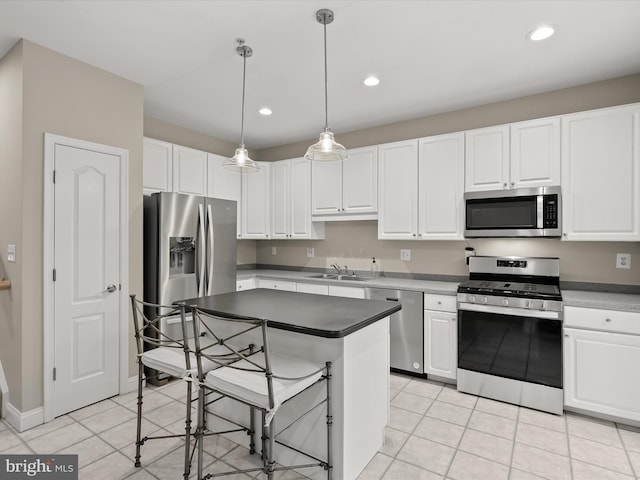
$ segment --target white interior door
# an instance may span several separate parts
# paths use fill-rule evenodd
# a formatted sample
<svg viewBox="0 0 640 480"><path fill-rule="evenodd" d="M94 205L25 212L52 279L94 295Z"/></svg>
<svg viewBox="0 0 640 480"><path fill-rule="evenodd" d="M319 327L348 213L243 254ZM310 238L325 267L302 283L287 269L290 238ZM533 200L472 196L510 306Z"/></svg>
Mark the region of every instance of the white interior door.
<svg viewBox="0 0 640 480"><path fill-rule="evenodd" d="M119 385L120 288L120 156L60 144L56 144L54 155L55 183L54 192L54 261L55 271L54 294L54 352L53 415L57 416L117 394Z"/></svg>

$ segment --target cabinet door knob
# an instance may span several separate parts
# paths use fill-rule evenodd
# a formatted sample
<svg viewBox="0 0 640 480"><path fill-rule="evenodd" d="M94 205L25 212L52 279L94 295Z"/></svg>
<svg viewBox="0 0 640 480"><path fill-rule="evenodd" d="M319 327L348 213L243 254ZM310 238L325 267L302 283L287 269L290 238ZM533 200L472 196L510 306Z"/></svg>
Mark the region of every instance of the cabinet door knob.
<svg viewBox="0 0 640 480"><path fill-rule="evenodd" d="M504 183L503 186L503 188L506 188L507 187L507 183Z"/></svg>
<svg viewBox="0 0 640 480"><path fill-rule="evenodd" d="M416 234L414 233L411 235L414 237L416 237Z"/></svg>
<svg viewBox="0 0 640 480"><path fill-rule="evenodd" d="M611 319L610 318L606 318L605 321L606 322L611 322Z"/></svg>

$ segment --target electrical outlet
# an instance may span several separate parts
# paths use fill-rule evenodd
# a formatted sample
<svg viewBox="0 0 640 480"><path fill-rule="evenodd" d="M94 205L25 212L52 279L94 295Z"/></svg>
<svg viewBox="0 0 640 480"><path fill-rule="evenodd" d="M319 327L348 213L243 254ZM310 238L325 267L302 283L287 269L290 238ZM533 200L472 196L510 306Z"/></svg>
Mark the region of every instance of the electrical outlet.
<svg viewBox="0 0 640 480"><path fill-rule="evenodd" d="M8 244L7 253L7 261L13 263L17 262L16 261L16 245L14 244Z"/></svg>
<svg viewBox="0 0 640 480"><path fill-rule="evenodd" d="M276 248L274 245L271 249L271 255L276 255Z"/></svg>
<svg viewBox="0 0 640 480"><path fill-rule="evenodd" d="M631 254L627 253L618 253L616 257L616 268L621 269L630 269L631 267Z"/></svg>
<svg viewBox="0 0 640 480"><path fill-rule="evenodd" d="M409 249L401 249L400 254L400 259L404 261L410 261L411 259L411 250Z"/></svg>
<svg viewBox="0 0 640 480"><path fill-rule="evenodd" d="M312 247L308 247L307 250L307 257L310 258L314 257L314 248Z"/></svg>

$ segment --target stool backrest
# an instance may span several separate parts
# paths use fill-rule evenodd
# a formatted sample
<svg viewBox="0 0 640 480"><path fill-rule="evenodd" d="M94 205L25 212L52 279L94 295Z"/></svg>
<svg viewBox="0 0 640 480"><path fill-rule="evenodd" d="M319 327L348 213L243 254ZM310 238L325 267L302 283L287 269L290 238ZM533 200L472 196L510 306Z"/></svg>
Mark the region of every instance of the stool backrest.
<svg viewBox="0 0 640 480"><path fill-rule="evenodd" d="M193 323L194 341L199 381L204 382L204 378L207 372L203 371L203 358L219 366L264 374L269 397L270 409L274 406L272 375L270 360L270 350L267 329L268 320L259 318L209 313L195 307L191 307ZM205 343L202 338L208 338Z"/></svg>
<svg viewBox="0 0 640 480"><path fill-rule="evenodd" d="M147 350L160 347L167 348L176 348L184 351L186 359L186 366L188 370L191 368L190 363L189 346L185 340L193 336L193 330L188 328L186 315L187 307L183 305L176 305L166 306L143 301L137 299L135 294L130 295L135 332L136 345L138 355L142 355ZM162 328L164 319L180 317L182 335L178 336L168 334L165 328ZM158 312L166 312L161 314Z"/></svg>

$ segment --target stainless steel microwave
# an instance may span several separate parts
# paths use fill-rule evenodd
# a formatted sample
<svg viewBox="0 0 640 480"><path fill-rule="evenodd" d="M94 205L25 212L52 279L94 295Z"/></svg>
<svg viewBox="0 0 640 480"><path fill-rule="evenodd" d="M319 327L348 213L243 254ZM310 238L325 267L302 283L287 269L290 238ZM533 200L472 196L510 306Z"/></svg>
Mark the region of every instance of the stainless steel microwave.
<svg viewBox="0 0 640 480"><path fill-rule="evenodd" d="M561 193L560 186L552 187L527 188L478 192L469 192L464 194L465 212L465 225L464 236L468 238L493 237L561 237Z"/></svg>

